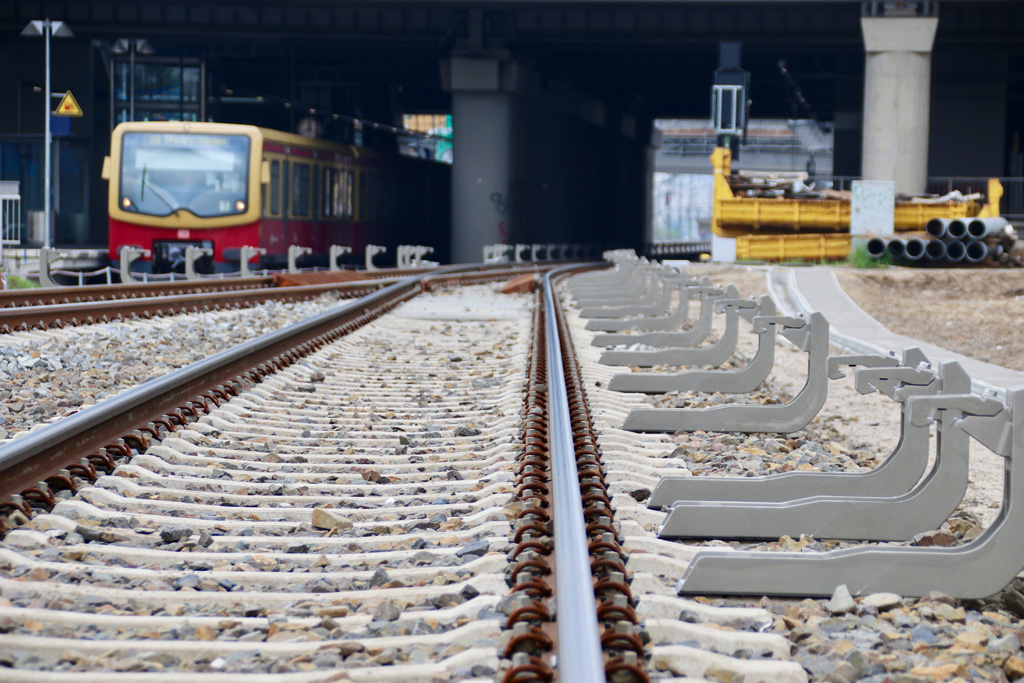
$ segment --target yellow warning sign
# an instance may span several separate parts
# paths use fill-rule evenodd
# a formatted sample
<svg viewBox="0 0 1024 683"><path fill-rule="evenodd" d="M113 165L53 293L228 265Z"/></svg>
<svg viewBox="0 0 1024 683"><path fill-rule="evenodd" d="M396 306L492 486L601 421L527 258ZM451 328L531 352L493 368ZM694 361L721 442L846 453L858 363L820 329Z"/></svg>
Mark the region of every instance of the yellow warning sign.
<svg viewBox="0 0 1024 683"><path fill-rule="evenodd" d="M60 102L53 114L60 116L66 116L79 117L83 116L83 111L69 89Z"/></svg>

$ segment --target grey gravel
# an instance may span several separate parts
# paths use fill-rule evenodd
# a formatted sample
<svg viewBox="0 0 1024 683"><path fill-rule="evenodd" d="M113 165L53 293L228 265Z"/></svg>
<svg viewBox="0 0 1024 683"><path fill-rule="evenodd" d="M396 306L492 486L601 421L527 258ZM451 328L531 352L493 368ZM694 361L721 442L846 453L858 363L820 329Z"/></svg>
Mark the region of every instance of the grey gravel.
<svg viewBox="0 0 1024 683"><path fill-rule="evenodd" d="M844 614L852 611L856 608L856 604L847 586L843 584L837 587L827 605L828 611L832 614Z"/></svg>
<svg viewBox="0 0 1024 683"><path fill-rule="evenodd" d="M336 294L326 294L315 300L293 303L269 302L245 309L179 315L154 320L104 323L54 330L0 336L0 384L6 388L0 395L0 440L34 425L53 420L206 357L231 346L286 326L337 305L339 299Z"/></svg>
<svg viewBox="0 0 1024 683"><path fill-rule="evenodd" d="M374 609L373 616L374 621L394 621L398 619L403 610L392 600L384 600Z"/></svg>
<svg viewBox="0 0 1024 683"><path fill-rule="evenodd" d="M463 546L456 551L456 555L460 557L471 556L482 556L488 552L490 544L486 539L477 539Z"/></svg>
<svg viewBox="0 0 1024 683"><path fill-rule="evenodd" d="M26 549L0 545L25 560L0 567L0 578L7 579L0 607L109 614L148 622L138 630L85 621L69 630L56 619L41 625L17 620L0 624L4 633L111 644L79 655L73 644L34 655L18 653L10 664L24 670L156 672L176 680L194 672L252 675L438 662L471 648L502 652L505 641L497 635L506 617L493 608L503 595L508 548L506 500L515 492L513 471L519 415L507 409L511 393L524 386L529 316L514 319L465 322L396 322L386 317L359 331L357 376L372 378L366 386L340 376L355 353L331 351L322 372L310 358L294 363L286 380L272 378L160 441L151 440L150 451L76 494L84 506L54 511L76 520L75 532L57 529L38 536L49 540ZM15 383L0 382L0 423L13 433L61 412L35 411L59 392L77 391L93 402L138 382L142 367L148 378L285 323L293 306L279 306L253 318L251 310L39 333L48 339L31 347L14 334L9 344L24 356L48 344L74 349L84 360L74 382L52 383L78 361L60 357L61 368L27 360ZM454 666L440 680L496 675L493 666ZM187 657L156 652L167 641L193 642L198 653ZM282 656L264 651L262 642L301 645L308 654ZM310 510L326 507L339 523L314 528ZM484 537L464 521L471 515L492 526ZM394 647L382 648L352 639L393 638ZM434 639L456 629L471 629L473 638ZM148 617L173 618L174 626L153 626ZM502 436L492 435L491 420L504 422ZM7 363L7 338L0 337L0 359ZM231 653L219 641L249 648ZM410 363L410 346L424 352ZM458 369L450 369L449 355L458 355ZM443 291L423 299L451 297ZM396 443L407 451L395 457Z"/></svg>

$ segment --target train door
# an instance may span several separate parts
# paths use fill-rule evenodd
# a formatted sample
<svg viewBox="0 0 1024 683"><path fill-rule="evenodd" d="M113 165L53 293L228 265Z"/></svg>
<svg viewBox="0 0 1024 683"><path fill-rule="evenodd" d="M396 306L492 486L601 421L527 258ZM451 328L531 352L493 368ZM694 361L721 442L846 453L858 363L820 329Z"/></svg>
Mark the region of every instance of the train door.
<svg viewBox="0 0 1024 683"><path fill-rule="evenodd" d="M269 163L269 181L264 190L264 199L262 228L260 232L260 246L267 250L267 254L282 254L287 246L283 244L286 216L286 209L285 192L287 173L287 161L284 155L277 153L264 152L264 160Z"/></svg>
<svg viewBox="0 0 1024 683"><path fill-rule="evenodd" d="M339 167L340 180L338 209L343 228L343 232L354 251L362 251L365 247L365 243L361 242L359 234L355 227L355 192L356 176L350 160L346 160L344 164Z"/></svg>
<svg viewBox="0 0 1024 683"><path fill-rule="evenodd" d="M319 201L319 218L324 241L327 245L336 244L344 246L354 247L346 217L345 193L348 175L339 158L322 165Z"/></svg>
<svg viewBox="0 0 1024 683"><path fill-rule="evenodd" d="M319 159L319 155L315 155L315 159L311 166L310 190L311 196L311 216L314 247L314 251L321 253L327 251L327 242L326 235L321 214L320 195L322 183L321 176L324 166Z"/></svg>
<svg viewBox="0 0 1024 683"><path fill-rule="evenodd" d="M291 164L290 207L289 220L286 232L289 238L288 245L294 245L310 247L316 249L317 245L313 244L311 208L311 165L308 161L292 159Z"/></svg>

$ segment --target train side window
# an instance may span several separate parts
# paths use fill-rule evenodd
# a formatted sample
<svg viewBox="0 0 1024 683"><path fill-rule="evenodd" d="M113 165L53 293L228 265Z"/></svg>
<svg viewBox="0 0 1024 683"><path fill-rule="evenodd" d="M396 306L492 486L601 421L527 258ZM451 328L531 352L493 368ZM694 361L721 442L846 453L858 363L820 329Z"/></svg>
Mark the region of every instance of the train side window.
<svg viewBox="0 0 1024 683"><path fill-rule="evenodd" d="M365 204L362 197L366 180L364 171L357 169L353 172L353 218L358 221L365 220Z"/></svg>
<svg viewBox="0 0 1024 683"><path fill-rule="evenodd" d="M355 214L354 201L354 192L355 178L353 170L345 169L343 172L342 195L342 208L344 217L354 218Z"/></svg>
<svg viewBox="0 0 1024 683"><path fill-rule="evenodd" d="M293 162L292 167L293 180L292 187L292 215L306 217L310 216L311 180L311 169L309 164Z"/></svg>
<svg viewBox="0 0 1024 683"><path fill-rule="evenodd" d="M340 174L337 168L331 167L325 167L323 170L323 191L322 196L323 216L328 217L340 217Z"/></svg>
<svg viewBox="0 0 1024 683"><path fill-rule="evenodd" d="M314 219L319 215L322 215L319 205L319 199L321 192L320 184L318 182L320 166L314 164L311 169L309 186L311 191L310 212Z"/></svg>
<svg viewBox="0 0 1024 683"><path fill-rule="evenodd" d="M337 168L335 176L335 191L334 202L336 215L343 218L348 217L348 206L346 196L348 177L348 171L342 168Z"/></svg>
<svg viewBox="0 0 1024 683"><path fill-rule="evenodd" d="M348 196L351 198L351 202L349 211L351 219L356 220L361 220L361 208L358 204L358 190L361 178L360 177L361 173L357 168L351 171L351 190Z"/></svg>
<svg viewBox="0 0 1024 683"><path fill-rule="evenodd" d="M360 210L361 220L365 222L372 222L374 215L374 208L372 204L373 199L372 194L372 188L373 174L364 170L360 179L359 196Z"/></svg>
<svg viewBox="0 0 1024 683"><path fill-rule="evenodd" d="M269 215L277 216L281 214L280 206L280 160L272 160L270 172L270 188L269 190L270 198Z"/></svg>
<svg viewBox="0 0 1024 683"><path fill-rule="evenodd" d="M329 167L322 167L319 180L322 188L321 197L321 204L319 209L321 217L331 217L331 177L333 169Z"/></svg>
<svg viewBox="0 0 1024 683"><path fill-rule="evenodd" d="M291 188L288 163L282 163L282 191L281 195L282 199L282 215L286 216L289 215L290 195L290 188Z"/></svg>

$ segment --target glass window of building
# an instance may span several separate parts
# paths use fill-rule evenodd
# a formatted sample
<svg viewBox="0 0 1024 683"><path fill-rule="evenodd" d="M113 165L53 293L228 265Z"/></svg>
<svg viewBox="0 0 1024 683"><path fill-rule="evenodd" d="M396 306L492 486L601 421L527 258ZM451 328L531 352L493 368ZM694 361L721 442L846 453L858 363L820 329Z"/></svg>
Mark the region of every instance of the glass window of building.
<svg viewBox="0 0 1024 683"><path fill-rule="evenodd" d="M184 58L135 57L133 71L130 56L119 55L113 58L111 98L113 125L125 121L198 121L204 119L204 66L200 60Z"/></svg>

